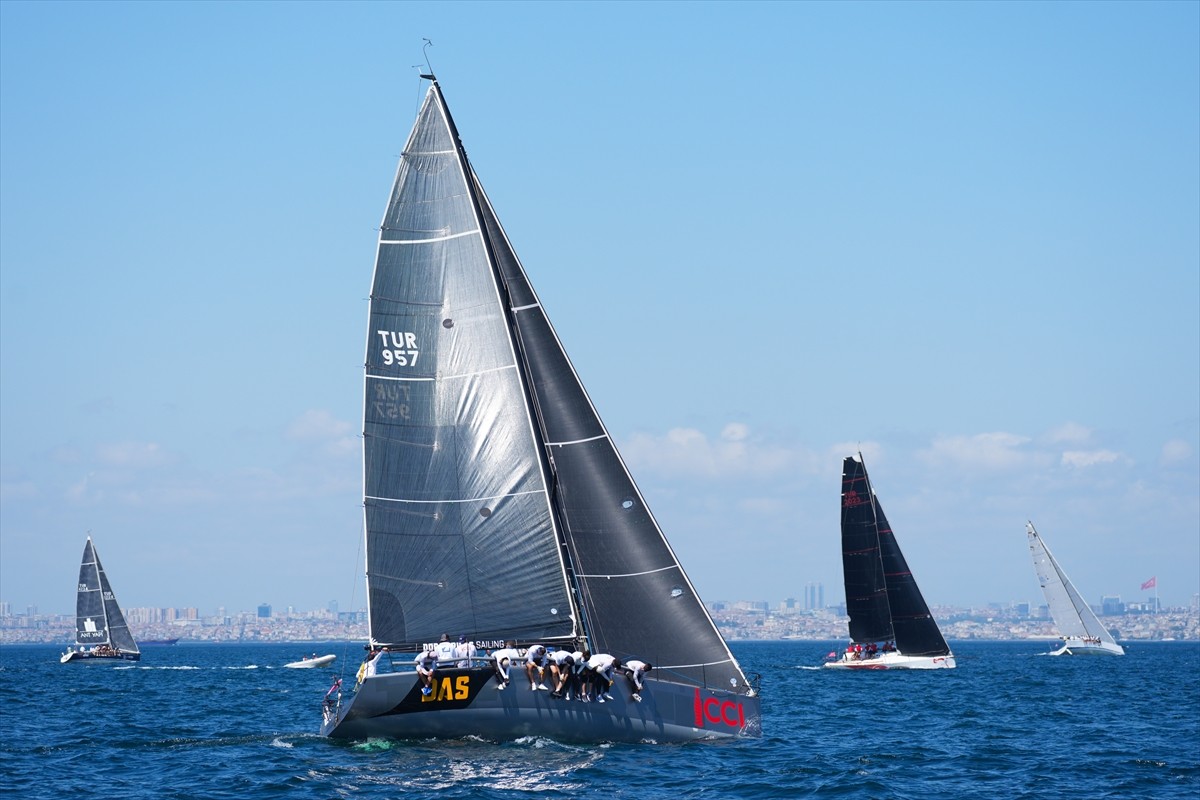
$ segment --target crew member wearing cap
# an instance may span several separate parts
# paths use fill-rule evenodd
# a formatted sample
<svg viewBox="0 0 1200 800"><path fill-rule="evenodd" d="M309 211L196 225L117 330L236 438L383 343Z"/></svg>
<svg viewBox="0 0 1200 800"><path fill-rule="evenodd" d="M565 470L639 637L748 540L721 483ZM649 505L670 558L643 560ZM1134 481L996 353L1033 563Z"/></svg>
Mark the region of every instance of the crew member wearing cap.
<svg viewBox="0 0 1200 800"><path fill-rule="evenodd" d="M439 663L445 664L455 660L456 654L456 645L450 641L450 637L447 633L443 633L438 644L434 648Z"/></svg>
<svg viewBox="0 0 1200 800"><path fill-rule="evenodd" d="M476 655L476 651L472 642L469 642L465 635L458 636L458 643L455 649L455 654L458 659L457 666L461 668L471 667L471 659Z"/></svg>

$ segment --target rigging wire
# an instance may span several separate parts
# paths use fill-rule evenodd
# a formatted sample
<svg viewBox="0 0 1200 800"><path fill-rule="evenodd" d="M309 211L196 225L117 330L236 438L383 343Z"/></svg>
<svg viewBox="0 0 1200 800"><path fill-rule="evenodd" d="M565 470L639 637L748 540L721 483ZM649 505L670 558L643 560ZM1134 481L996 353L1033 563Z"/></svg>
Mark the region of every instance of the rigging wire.
<svg viewBox="0 0 1200 800"><path fill-rule="evenodd" d="M337 673L335 673L337 682L343 686L347 668L352 641L350 637L346 637L346 641L343 644L341 664ZM354 562L355 566L353 570L357 571L357 565L363 562L362 558L365 539L365 514L360 514L360 534L358 538L358 545ZM361 576L355 574L352 586L350 600L351 613L355 612L358 582ZM335 708L335 714L340 711L343 691L339 687ZM369 622L368 624L368 643L370 640Z"/></svg>

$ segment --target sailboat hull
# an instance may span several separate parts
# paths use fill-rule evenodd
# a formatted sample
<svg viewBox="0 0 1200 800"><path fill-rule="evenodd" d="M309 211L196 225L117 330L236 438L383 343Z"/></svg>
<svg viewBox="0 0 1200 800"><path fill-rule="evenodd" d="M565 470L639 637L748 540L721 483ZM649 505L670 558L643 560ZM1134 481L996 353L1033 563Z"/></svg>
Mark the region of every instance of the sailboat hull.
<svg viewBox="0 0 1200 800"><path fill-rule="evenodd" d="M100 654L68 650L60 658L60 663L116 663L124 661L140 661L140 653L132 653Z"/></svg>
<svg viewBox="0 0 1200 800"><path fill-rule="evenodd" d="M911 656L890 652L880 654L871 658L859 659L849 658L847 653L837 660L825 663L823 667L829 669L856 670L889 670L902 669L915 670L948 669L956 668L956 662L953 654L930 656Z"/></svg>
<svg viewBox="0 0 1200 800"><path fill-rule="evenodd" d="M336 659L336 655L332 654L317 656L303 659L295 662L291 662L284 665L287 668L314 668L323 667L331 663Z"/></svg>
<svg viewBox="0 0 1200 800"><path fill-rule="evenodd" d="M423 697L415 673L388 673L367 678L340 708L327 708L321 734L339 739L394 738L459 738L472 735L494 740L510 740L527 736L542 736L568 742L677 742L707 739L761 736L760 698L647 679L641 702L635 701L627 684L620 677L610 691L614 699L603 703L554 698L549 691L533 691L519 678L498 691L493 669L457 668L437 671L432 695Z"/></svg>
<svg viewBox="0 0 1200 800"><path fill-rule="evenodd" d="M1124 656L1124 649L1118 644L1101 641L1093 641L1089 642L1076 638L1070 638L1065 640L1061 647L1051 652L1050 655L1058 656L1063 655L1088 656Z"/></svg>

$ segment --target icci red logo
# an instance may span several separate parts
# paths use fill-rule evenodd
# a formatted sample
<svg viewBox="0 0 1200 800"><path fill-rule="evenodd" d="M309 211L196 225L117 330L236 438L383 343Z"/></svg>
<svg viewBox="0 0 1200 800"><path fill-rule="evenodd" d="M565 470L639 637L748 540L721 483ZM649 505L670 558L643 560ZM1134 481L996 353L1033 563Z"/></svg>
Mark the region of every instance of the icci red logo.
<svg viewBox="0 0 1200 800"><path fill-rule="evenodd" d="M703 698L700 689L696 688L694 698L695 726L699 728L705 727L706 722L711 723L721 723L733 727L745 727L743 704L730 700L723 701L716 697Z"/></svg>

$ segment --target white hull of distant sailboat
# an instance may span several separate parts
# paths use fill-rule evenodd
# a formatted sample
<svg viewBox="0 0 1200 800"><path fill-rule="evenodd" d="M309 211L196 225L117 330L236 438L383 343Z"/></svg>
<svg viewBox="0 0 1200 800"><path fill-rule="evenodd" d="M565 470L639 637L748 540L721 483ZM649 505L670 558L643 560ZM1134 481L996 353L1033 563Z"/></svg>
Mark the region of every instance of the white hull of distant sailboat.
<svg viewBox="0 0 1200 800"><path fill-rule="evenodd" d="M1087 640L1076 637L1070 637L1065 639L1060 647L1049 654L1055 656L1065 655L1086 656L1119 656L1124 655L1124 649L1118 644L1095 640Z"/></svg>
<svg viewBox="0 0 1200 800"><path fill-rule="evenodd" d="M336 659L336 655L332 654L315 656L288 663L284 665L287 668L301 669L308 668L316 668L325 666L331 663Z"/></svg>
<svg viewBox="0 0 1200 800"><path fill-rule="evenodd" d="M929 656L911 656L896 652L888 652L869 657L858 658L854 653L844 653L839 659L826 662L823 667L827 669L858 670L917 670L952 669L956 667L954 654Z"/></svg>

